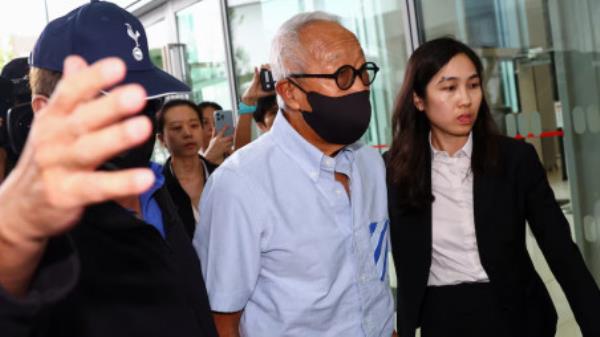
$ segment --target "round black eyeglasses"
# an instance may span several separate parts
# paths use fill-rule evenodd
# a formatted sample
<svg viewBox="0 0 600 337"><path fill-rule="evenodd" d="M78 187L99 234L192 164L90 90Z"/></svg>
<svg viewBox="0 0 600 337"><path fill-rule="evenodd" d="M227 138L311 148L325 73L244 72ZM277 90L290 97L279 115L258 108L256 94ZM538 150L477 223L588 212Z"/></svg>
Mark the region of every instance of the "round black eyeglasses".
<svg viewBox="0 0 600 337"><path fill-rule="evenodd" d="M356 77L359 77L365 86L369 86L374 81L379 68L374 62L366 62L358 69L357 69L350 65L344 65L339 68L332 74L304 74L300 73L290 74L289 77L294 78L325 78L334 79L338 87L342 90L348 90L354 83Z"/></svg>

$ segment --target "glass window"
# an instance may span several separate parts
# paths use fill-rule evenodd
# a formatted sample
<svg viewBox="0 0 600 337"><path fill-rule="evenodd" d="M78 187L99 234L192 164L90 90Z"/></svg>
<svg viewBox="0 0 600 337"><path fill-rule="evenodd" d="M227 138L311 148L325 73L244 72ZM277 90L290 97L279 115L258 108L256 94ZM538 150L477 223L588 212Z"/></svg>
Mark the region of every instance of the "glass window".
<svg viewBox="0 0 600 337"><path fill-rule="evenodd" d="M153 64L157 67L165 70L165 66L163 58L163 49L167 44L167 26L165 21L166 20L162 19L157 22L146 27L145 27L149 50L150 57Z"/></svg>
<svg viewBox="0 0 600 337"><path fill-rule="evenodd" d="M564 141L565 157L563 161L566 165L571 193L571 208L577 235L577 242L582 249L588 266L594 274L596 280L600 285L600 180L598 174L600 167L600 156L597 151L600 146L600 73L600 28L597 22L600 12L600 2L591 0L583 0L568 4L561 1L549 0L546 8L552 29L548 34L551 38L554 50L553 57L558 87L559 102L557 110L560 114L564 129ZM583 123L577 122L583 119Z"/></svg>
<svg viewBox="0 0 600 337"><path fill-rule="evenodd" d="M370 145L388 145L391 139L390 121L394 98L400 86L407 57L406 45L403 26L403 14L401 8L401 1L389 0L366 1L360 0L330 0L326 1L292 0L249 1L240 0L236 1L228 1L229 11L229 20L234 58L237 93L241 94L252 78L254 67L269 62L270 45L272 38L281 24L295 14L306 11L321 10L340 16L343 25L356 34L365 52L367 61L376 62L381 69L372 87L373 118L364 139Z"/></svg>
<svg viewBox="0 0 600 337"><path fill-rule="evenodd" d="M157 21L144 27L148 42L149 53L152 63L159 68L165 70L167 66L163 57L163 51L168 44L167 27L166 19L162 18ZM157 140L155 144L152 156L151 161L162 164L166 161L169 156L168 150Z"/></svg>
<svg viewBox="0 0 600 337"><path fill-rule="evenodd" d="M192 89L192 98L197 102L209 100L216 102L226 109L231 109L231 98L226 63L225 37L223 27L220 4L219 0L205 0L194 4L176 13L179 42L185 44L189 74L188 83Z"/></svg>
<svg viewBox="0 0 600 337"><path fill-rule="evenodd" d="M23 0L14 2L3 2L5 8L0 13L0 68L2 68L6 63L15 58L28 56L42 30L46 24L46 14L44 4L38 0Z"/></svg>

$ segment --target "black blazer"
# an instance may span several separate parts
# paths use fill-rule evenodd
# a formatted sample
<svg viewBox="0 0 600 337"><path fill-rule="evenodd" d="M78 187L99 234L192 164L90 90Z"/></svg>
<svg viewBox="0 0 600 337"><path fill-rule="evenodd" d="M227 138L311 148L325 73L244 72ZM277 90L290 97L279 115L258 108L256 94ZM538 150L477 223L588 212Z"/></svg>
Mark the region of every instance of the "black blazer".
<svg viewBox="0 0 600 337"><path fill-rule="evenodd" d="M504 137L498 137L500 169L496 174L474 175L474 206L475 228L481 262L499 299L510 331L516 336L538 337L555 336L557 315L551 299L528 254L526 246L526 220L529 225L554 275L564 291L584 336L600 336L600 290L585 265L577 246L572 242L569 225L556 201L543 168L533 147L529 144ZM416 328L420 326L420 312L431 266L432 224L431 205L422 210L402 208L398 204L398 187L388 183L388 196L392 249L398 280L397 302L398 306L397 323L400 337L414 336ZM427 169L431 167L430 156Z"/></svg>

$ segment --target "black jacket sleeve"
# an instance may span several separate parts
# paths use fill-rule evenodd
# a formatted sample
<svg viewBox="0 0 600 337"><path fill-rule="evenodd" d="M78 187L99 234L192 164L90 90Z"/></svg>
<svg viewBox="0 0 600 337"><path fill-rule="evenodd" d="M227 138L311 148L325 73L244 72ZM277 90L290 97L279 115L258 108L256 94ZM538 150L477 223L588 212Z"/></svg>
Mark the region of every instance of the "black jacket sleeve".
<svg viewBox="0 0 600 337"><path fill-rule="evenodd" d="M584 336L600 336L600 321L598 314L600 310L600 291L591 274L585 265L584 260L578 248L571 238L570 227L555 199L544 170L532 145L527 145L522 157L523 161L519 171L521 182L525 189L526 218L535 237L547 261L549 266L565 293L571 308Z"/></svg>
<svg viewBox="0 0 600 337"><path fill-rule="evenodd" d="M50 240L36 273L33 278L30 290L25 298L15 298L8 293L0 286L0 331L1 336L22 337L35 335L43 330L44 320L44 311L61 301L75 288L79 275L79 261L74 249L74 245L68 236L64 235Z"/></svg>

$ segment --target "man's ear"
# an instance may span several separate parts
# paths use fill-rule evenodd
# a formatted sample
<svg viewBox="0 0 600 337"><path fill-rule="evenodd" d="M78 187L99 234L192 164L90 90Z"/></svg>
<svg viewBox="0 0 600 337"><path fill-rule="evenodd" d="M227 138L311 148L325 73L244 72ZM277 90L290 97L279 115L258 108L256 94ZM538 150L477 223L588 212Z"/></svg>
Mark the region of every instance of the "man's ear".
<svg viewBox="0 0 600 337"><path fill-rule="evenodd" d="M423 99L413 92L413 103L418 110L420 111L424 111L425 109L425 105Z"/></svg>
<svg viewBox="0 0 600 337"><path fill-rule="evenodd" d="M48 103L48 97L41 95L37 94L32 97L32 101L31 103L33 112L36 113L42 110Z"/></svg>
<svg viewBox="0 0 600 337"><path fill-rule="evenodd" d="M299 100L298 92L299 90L292 84L287 79L283 79L276 82L275 89L278 95L284 100L285 106L293 110L299 110L301 106Z"/></svg>

